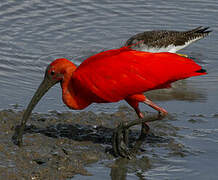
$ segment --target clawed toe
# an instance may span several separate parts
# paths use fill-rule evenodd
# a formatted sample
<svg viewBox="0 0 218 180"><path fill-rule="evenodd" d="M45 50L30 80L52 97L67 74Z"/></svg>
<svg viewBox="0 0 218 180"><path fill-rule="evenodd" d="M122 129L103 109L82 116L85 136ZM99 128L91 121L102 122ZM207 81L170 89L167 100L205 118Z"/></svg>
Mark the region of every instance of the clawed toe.
<svg viewBox="0 0 218 180"><path fill-rule="evenodd" d="M133 155L128 147L128 142L129 142L128 138L128 134L129 130L127 129L123 123L121 123L114 131L113 135L112 142L113 149L115 156L120 156L125 158L132 159L133 157Z"/></svg>
<svg viewBox="0 0 218 180"><path fill-rule="evenodd" d="M149 116L145 117L147 118L139 119L126 123L121 122L120 124L114 131L112 139L112 145L113 151L115 156L118 156L129 159L133 159L135 156L135 155L143 142L146 138L149 130L149 126L145 124L147 123L146 122L156 121L156 120L160 119L159 115L153 115ZM129 128L135 125L139 125L137 124L143 124L142 129L141 135L140 136L137 140L133 147L133 148L130 149L128 145L129 145L129 140L128 136Z"/></svg>
<svg viewBox="0 0 218 180"><path fill-rule="evenodd" d="M168 115L168 112L166 111L159 111L159 118L162 118Z"/></svg>

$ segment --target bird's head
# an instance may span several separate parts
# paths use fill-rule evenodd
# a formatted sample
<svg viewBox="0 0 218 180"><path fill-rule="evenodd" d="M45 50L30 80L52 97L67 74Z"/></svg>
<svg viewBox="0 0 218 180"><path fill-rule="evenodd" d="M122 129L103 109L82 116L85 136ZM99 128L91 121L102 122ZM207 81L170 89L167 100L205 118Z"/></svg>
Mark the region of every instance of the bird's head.
<svg viewBox="0 0 218 180"><path fill-rule="evenodd" d="M47 82L47 84L55 84L63 80L65 74L69 74L68 75L75 71L76 67L72 62L66 59L62 58L61 59L57 59L54 61L49 65L48 66L45 72L44 80L48 81Z"/></svg>
<svg viewBox="0 0 218 180"><path fill-rule="evenodd" d="M18 130L17 135L15 142L16 144L21 145L22 143L22 136L25 126L26 123L32 111L36 105L47 91L57 83L63 81L64 77L67 75L72 74L76 70L76 66L70 61L62 58L63 59L57 59L50 64L48 66L45 72L44 78L43 80L36 91L27 107L26 111L24 113L23 118L21 122L21 124Z"/></svg>

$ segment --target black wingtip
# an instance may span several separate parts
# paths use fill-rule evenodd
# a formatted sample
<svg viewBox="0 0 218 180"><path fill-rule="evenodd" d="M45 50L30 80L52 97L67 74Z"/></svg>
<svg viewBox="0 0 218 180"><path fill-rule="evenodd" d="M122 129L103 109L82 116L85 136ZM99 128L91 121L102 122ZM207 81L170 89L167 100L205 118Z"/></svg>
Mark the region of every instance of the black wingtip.
<svg viewBox="0 0 218 180"><path fill-rule="evenodd" d="M200 70L195 71L198 73L204 73L208 72L204 69L200 69Z"/></svg>
<svg viewBox="0 0 218 180"><path fill-rule="evenodd" d="M199 27L195 29L197 30L196 33L210 34L209 33L213 31L210 29L209 28L211 27L205 27L199 26Z"/></svg>

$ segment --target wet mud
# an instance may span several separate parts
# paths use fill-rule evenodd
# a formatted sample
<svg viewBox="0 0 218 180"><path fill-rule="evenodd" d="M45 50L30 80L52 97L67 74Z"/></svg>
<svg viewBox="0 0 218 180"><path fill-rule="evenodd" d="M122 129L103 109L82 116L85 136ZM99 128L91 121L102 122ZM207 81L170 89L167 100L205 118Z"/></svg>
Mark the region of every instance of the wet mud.
<svg viewBox="0 0 218 180"><path fill-rule="evenodd" d="M125 176L126 168L119 168L126 165L126 161L135 168L139 166L146 168L151 168L152 164L146 156L147 143L151 147L161 147L167 149L169 155L180 156L185 156L186 151L183 145L175 141L173 137L177 136L178 128L171 125L167 122L174 119L172 116L159 121L150 123L151 131L147 139L143 143L140 148L135 159L131 160L120 158L115 158L112 152L111 139L114 128L122 121L130 121L136 118L134 111L127 107L120 107L118 111L112 114L96 114L92 112L86 112L74 113L69 111L60 113L56 111L52 111L47 114L33 113L27 124L23 138L24 146L20 148L13 143L11 139L17 124L18 125L24 111L6 110L0 110L0 177L6 179L64 179L71 178L78 174L85 176L92 176L92 174L86 170L86 166L102 161L107 160L111 163L105 165L111 168L111 178L120 177ZM130 146L135 142L139 135L141 127L137 126L130 129Z"/></svg>

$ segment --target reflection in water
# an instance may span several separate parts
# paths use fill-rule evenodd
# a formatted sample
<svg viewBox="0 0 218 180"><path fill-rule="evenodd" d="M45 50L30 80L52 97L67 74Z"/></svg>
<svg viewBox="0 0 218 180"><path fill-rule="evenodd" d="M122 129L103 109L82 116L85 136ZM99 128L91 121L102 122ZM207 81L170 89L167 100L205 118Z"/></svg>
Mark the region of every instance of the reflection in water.
<svg viewBox="0 0 218 180"><path fill-rule="evenodd" d="M162 2L157 4L151 1L144 3L135 3L130 1L126 2L119 0L112 4L105 1L98 1L91 3L77 1L69 3L68 1L58 2L51 2L47 0L42 2L37 0L26 3L22 1L12 2L5 1L0 4L0 54L1 58L0 69L0 81L1 85L0 104L0 108L7 108L9 104L19 104L24 108L28 98L22 96L31 97L34 89L37 87L43 76L43 73L47 65L56 58L64 57L71 59L77 64L81 63L85 58L100 51L119 47L132 35L146 30L157 29L167 29L184 30L193 28L200 25L205 26L213 24L212 18L199 19L202 9L205 11L204 14L210 17L215 12L210 10L216 7L211 0L207 4L209 8L204 8L204 3L198 1L195 5L190 1L177 3L169 1ZM210 36L190 46L186 49L187 54L197 53L195 58L208 63L206 51L211 48L206 47L210 40ZM56 88L48 94L46 99L39 108L39 111L47 112L50 109L66 110L56 92ZM189 91L184 94L180 91L174 97L189 99L196 94ZM192 22L189 13L195 11L194 17L199 18ZM116 111L112 104L109 111ZM194 91L198 94L200 90ZM211 27L214 31L216 27Z"/></svg>
<svg viewBox="0 0 218 180"><path fill-rule="evenodd" d="M125 180L127 175L127 170L128 162L129 160L122 158L118 158L120 159L115 160L114 164L111 167L111 171L110 175L112 180Z"/></svg>
<svg viewBox="0 0 218 180"><path fill-rule="evenodd" d="M150 99L154 100L163 101L175 100L184 101L206 101L207 99L207 93L205 90L205 89L193 86L195 85L193 81L191 80L189 81L185 80L181 80L172 84L172 88L168 89L165 89L155 90L151 92L146 92L145 95L147 95Z"/></svg>
<svg viewBox="0 0 218 180"><path fill-rule="evenodd" d="M5 162L5 156L13 165L10 169L11 171L24 173L25 177L37 167L29 165L32 161L37 162L37 166L43 164L38 171L40 177L42 177L44 170L47 169L49 173L55 171L54 166L60 168L60 172L64 178L68 172L72 178L73 173L79 174L78 173L88 174L83 168L84 164L93 163L107 159L114 159L114 156L110 153L111 145L111 139L114 127L109 129L111 122L124 121L132 116L134 112L128 108L123 108L121 110L113 114L103 114L98 115L91 112L83 112L75 114L68 112L61 113L57 112L52 112L49 114L33 114L30 119L29 123L32 124L25 128L24 143L24 148L20 148L16 146L10 141L16 127L15 126L22 116L23 112L15 112L11 110L6 110L0 111L0 133L0 139L1 149L4 148L0 152L0 161L4 167L0 171L6 173L8 162ZM144 155L146 150L146 154L149 153L148 147L150 146L168 148L173 152L178 151L176 148L172 149L168 146L170 138L172 138L169 133L176 134L176 129L169 124L159 121L161 122L155 122L159 132L163 131L162 136L157 136L153 134L149 134L145 141L140 141L140 147L139 156ZM115 161L114 167L111 171L111 176L115 177L124 177L131 173L137 173L139 170L143 172L148 170L151 166L150 160L146 157L141 156L129 161L122 159ZM130 142L135 142L141 132L136 128L130 132ZM19 159L22 159L22 164L18 168L17 164ZM79 160L79 165L75 166L75 158ZM79 171L76 166L81 166L82 169ZM67 168L71 168L75 168L69 172ZM28 171L23 172L23 169L28 169ZM157 157L160 155L157 152ZM125 112L121 111L125 109ZM30 158L25 158L26 156Z"/></svg>
<svg viewBox="0 0 218 180"><path fill-rule="evenodd" d="M148 157L143 156L141 157L136 158L138 159L129 160L121 158L115 160L113 164L111 166L111 171L110 175L112 180L126 180L127 178L127 174L131 175L130 174L135 172L136 170L137 172L137 177L139 177L141 179L147 178L140 172L145 172L152 168L152 166L151 162ZM129 170L129 168L131 169L133 170Z"/></svg>
<svg viewBox="0 0 218 180"><path fill-rule="evenodd" d="M178 82L172 89L162 90L146 93L152 100L162 101L168 105L167 109L173 113L174 119L166 119L160 122L151 124L151 128L156 136L169 140L162 142L152 141L142 145L142 155L146 155L143 160L140 154L136 161L116 160L111 170L111 177L115 178L116 176L127 179L149 178L154 179L217 179L217 143L218 131L213 127L217 127L217 98L218 56L217 51L218 27L216 19L218 15L218 7L217 0L155 1L131 1L117 0L112 3L106 0L84 1L51 1L47 0L43 1L36 0L32 1L10 1L2 0L0 6L0 109L7 109L9 105L13 104L16 111L23 110L42 79L45 68L51 61L60 56L71 59L75 64L79 64L87 57L100 51L120 47L130 37L135 34L146 30L165 29L185 30L200 26L210 26L213 31L210 36L192 45L180 52L189 55L208 70L209 74L201 79L194 78ZM46 133L58 133L51 128L60 123L65 125L58 127L66 133L66 124L81 123L92 126L96 124L106 127L114 128L117 124L117 119L130 120L136 118L135 113L127 107L117 112L119 104L94 105L90 108L93 112L83 112L76 114L66 113L50 113L50 117L46 114L39 113L32 116L31 124L44 129L45 133L39 133L25 134L28 145L22 149L18 149L11 143L11 136L14 130L14 124L20 121L22 113L4 110L0 111L0 142L0 177L11 176L7 179L18 179L17 175L22 174L24 179L30 179L41 172L46 172L45 180L50 174L55 180L61 172L82 174L79 179L108 179L109 174L105 165L100 163L92 165L89 171L94 172L93 176L86 178L85 167L88 163L108 159L107 153L104 153L104 145L86 140L82 142L65 137L53 138L46 136ZM48 110L69 111L62 103L59 86L55 86L37 107L36 110L42 112L48 112ZM94 112L101 113L97 116ZM50 129L46 129L47 125Z"/></svg>

